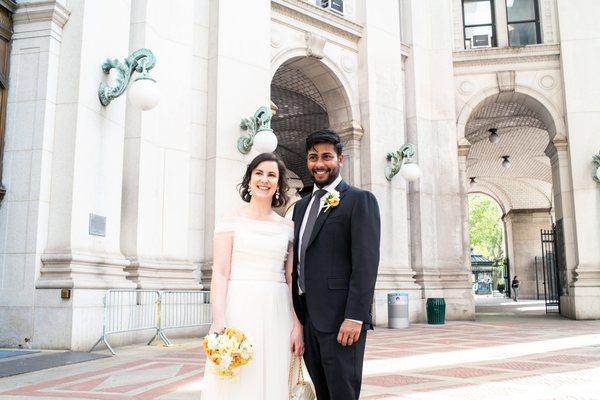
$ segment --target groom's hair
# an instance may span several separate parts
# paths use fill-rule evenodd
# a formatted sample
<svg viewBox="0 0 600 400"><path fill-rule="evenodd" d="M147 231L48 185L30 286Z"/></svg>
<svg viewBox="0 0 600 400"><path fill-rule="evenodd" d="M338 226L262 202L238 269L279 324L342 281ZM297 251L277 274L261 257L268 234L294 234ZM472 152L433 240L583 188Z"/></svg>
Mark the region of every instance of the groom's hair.
<svg viewBox="0 0 600 400"><path fill-rule="evenodd" d="M329 143L333 144L337 155L339 156L342 155L343 147L339 135L335 132L329 129L324 129L311 133L306 139L306 152L308 153L315 145L323 143Z"/></svg>

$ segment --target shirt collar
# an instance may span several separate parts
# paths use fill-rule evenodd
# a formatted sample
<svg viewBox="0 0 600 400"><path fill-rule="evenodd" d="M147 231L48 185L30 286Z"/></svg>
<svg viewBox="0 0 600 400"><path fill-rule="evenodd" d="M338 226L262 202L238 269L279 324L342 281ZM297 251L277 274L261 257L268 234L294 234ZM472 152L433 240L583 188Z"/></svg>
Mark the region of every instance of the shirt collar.
<svg viewBox="0 0 600 400"><path fill-rule="evenodd" d="M323 189L327 191L328 193L332 193L342 180L342 179L341 175L337 175L339 176L330 184L322 188ZM321 189L316 185L314 185L313 190L313 195L317 190Z"/></svg>

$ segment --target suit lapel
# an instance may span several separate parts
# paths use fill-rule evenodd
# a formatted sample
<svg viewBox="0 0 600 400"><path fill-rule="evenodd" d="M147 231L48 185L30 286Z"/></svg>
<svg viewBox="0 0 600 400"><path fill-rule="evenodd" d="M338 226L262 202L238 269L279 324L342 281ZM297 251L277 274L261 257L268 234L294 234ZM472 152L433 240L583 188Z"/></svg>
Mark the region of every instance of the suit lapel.
<svg viewBox="0 0 600 400"><path fill-rule="evenodd" d="M297 211L296 215L298 219L295 223L295 231L294 235L296 244L296 251L299 252L299 236L300 230L307 207L311 197L310 195L303 198L296 203Z"/></svg>
<svg viewBox="0 0 600 400"><path fill-rule="evenodd" d="M319 210L319 214L316 221L315 220L315 225L312 232L311 237L306 247L310 246L317 236L324 224L327 219L332 212L334 212L335 208L332 208L325 212L323 210ZM345 181L341 181L335 189L340 193L340 204L345 194L349 186Z"/></svg>

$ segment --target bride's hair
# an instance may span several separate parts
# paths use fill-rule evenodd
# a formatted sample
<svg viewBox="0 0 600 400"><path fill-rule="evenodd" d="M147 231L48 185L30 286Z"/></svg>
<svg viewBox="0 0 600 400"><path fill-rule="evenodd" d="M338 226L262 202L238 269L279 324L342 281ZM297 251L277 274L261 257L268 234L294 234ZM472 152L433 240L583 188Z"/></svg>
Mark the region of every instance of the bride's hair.
<svg viewBox="0 0 600 400"><path fill-rule="evenodd" d="M241 183L238 186L239 193L245 202L250 202L251 196L249 192L249 185L252 173L260 163L267 161L271 161L276 163L279 171L278 185L279 191L279 200L274 195L272 198L272 207L277 208L282 206L288 202L287 192L289 188L286 177L287 173L287 170L283 162L280 157L273 153L262 153L253 159L247 167L247 168Z"/></svg>

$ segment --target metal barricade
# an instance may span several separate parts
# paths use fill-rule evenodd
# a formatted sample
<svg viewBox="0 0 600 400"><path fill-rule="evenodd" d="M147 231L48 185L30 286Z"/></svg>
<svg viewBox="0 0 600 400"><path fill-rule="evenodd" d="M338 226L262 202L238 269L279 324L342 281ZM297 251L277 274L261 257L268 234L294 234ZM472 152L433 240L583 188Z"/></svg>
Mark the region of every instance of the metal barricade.
<svg viewBox="0 0 600 400"><path fill-rule="evenodd" d="M169 329L193 327L211 324L210 295L209 291L169 291L118 289L111 289L106 292L104 299L104 311L102 335L92 347L90 353L99 343L104 343L112 354L116 354L108 341L108 336L113 334L145 330L154 330L155 334L148 343L149 346L157 337L166 345L170 347L171 343L163 331Z"/></svg>
<svg viewBox="0 0 600 400"><path fill-rule="evenodd" d="M210 307L210 292L206 291L194 291L175 290L171 291L162 291L160 305L160 324L159 335L163 341L170 345L170 341L165 335L164 330L168 329L196 327L210 324L212 319Z"/></svg>

